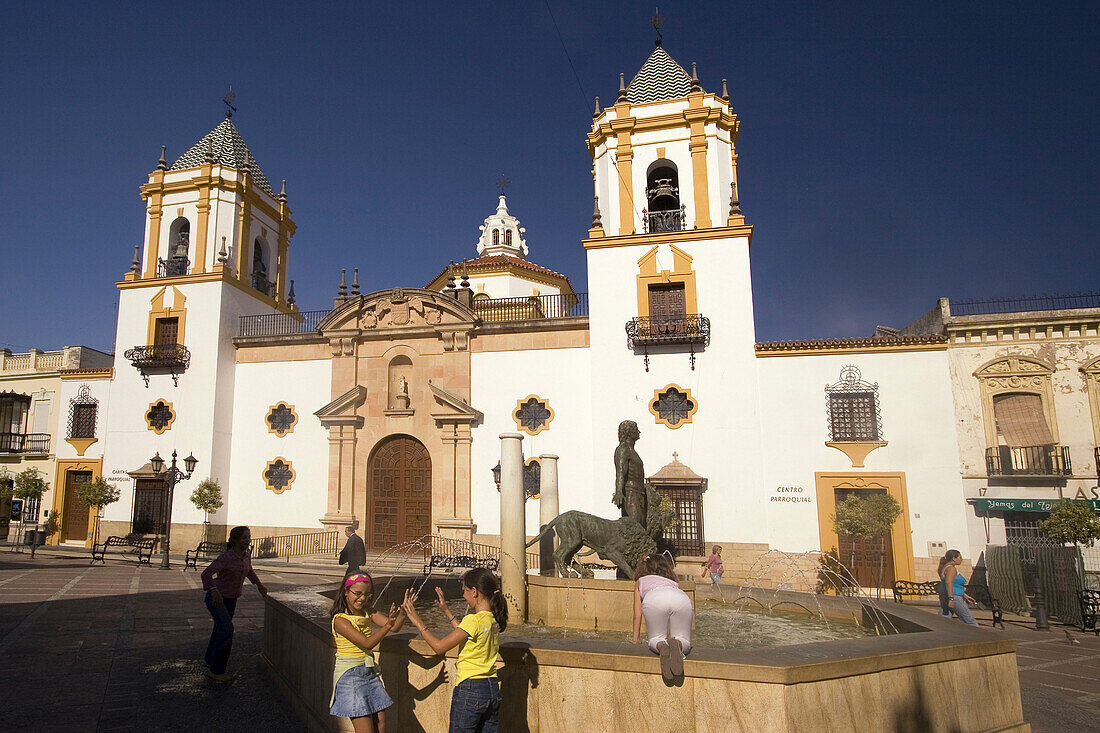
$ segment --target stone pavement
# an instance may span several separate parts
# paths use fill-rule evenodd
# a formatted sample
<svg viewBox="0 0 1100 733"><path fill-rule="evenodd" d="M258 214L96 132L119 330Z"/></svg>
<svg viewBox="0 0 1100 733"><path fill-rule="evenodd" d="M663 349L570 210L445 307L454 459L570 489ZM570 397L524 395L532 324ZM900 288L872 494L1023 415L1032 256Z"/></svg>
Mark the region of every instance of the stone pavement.
<svg viewBox="0 0 1100 733"><path fill-rule="evenodd" d="M91 567L85 554L42 552L35 558L1 549L0 554L0 677L5 703L0 708L0 731L101 731L124 730L163 731L227 730L297 731L304 729L261 673L255 660L261 649L263 606L258 594L248 583L237 609L235 640L230 668L238 672L235 682L224 688L206 681L202 659L211 626L197 572L146 567L116 559ZM1024 713L1036 733L1100 732L1100 637L1069 629L1076 645L1067 639L1065 626L1039 633L1027 619L1009 620L1003 633L1017 640ZM292 564L257 568L262 579L271 589L336 582L334 576L302 572Z"/></svg>
<svg viewBox="0 0 1100 733"><path fill-rule="evenodd" d="M212 625L203 601L201 582L196 571L181 572L182 562L169 572L117 559L91 568L87 556L40 553L36 558L0 550L0 677L5 703L0 709L0 730L77 731L143 730L148 731L242 730L297 731L303 728L262 675L255 661L262 644L263 607L260 596L248 582L236 610L234 646L230 666L238 675L228 688L208 682L202 658ZM333 582L331 578L260 569L261 578L270 589L296 585Z"/></svg>

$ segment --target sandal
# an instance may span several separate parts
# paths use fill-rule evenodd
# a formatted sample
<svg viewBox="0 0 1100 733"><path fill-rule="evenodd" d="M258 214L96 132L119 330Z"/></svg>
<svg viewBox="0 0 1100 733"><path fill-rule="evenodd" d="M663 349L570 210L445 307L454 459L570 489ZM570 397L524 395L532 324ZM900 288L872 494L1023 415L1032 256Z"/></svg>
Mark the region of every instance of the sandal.
<svg viewBox="0 0 1100 733"><path fill-rule="evenodd" d="M660 656L660 664L663 679L667 682L671 682L675 676L672 671L673 657L671 646L666 640L658 644L658 652Z"/></svg>
<svg viewBox="0 0 1100 733"><path fill-rule="evenodd" d="M670 656L669 665L670 674L674 677L682 677L684 673L683 663L684 657L682 649L682 645L679 639L673 638L668 645L670 649L669 656Z"/></svg>

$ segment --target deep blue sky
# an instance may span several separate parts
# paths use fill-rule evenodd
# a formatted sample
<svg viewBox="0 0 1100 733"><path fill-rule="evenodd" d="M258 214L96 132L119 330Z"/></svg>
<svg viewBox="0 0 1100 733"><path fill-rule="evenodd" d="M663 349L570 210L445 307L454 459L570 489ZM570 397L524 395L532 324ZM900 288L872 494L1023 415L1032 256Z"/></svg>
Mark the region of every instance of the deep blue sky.
<svg viewBox="0 0 1100 733"><path fill-rule="evenodd" d="M582 238L591 213L590 163L584 143L593 96L613 100L620 70L630 79L652 50L651 4L548 0L559 34L544 3L84 3L5 3L0 10L0 92L4 135L0 163L0 344L17 351L77 344L112 349L118 280L143 236L144 208L137 191L166 143L170 161L223 119L222 95L232 84L240 112L233 118L274 187L285 177L298 232L292 243L290 267L302 309L330 307L341 267L359 267L363 290L423 285L451 259L474 256L477 228L494 207L499 173L510 177L509 206L526 228L533 261L570 275L578 291L587 289ZM940 4L663 2L665 49L684 66L696 60L704 89L715 90L724 76L743 126L739 149L742 208L755 229L752 259L758 340L869 335L877 323L901 326L933 307L937 299L1095 291L1100 223L1100 5L990 2Z"/></svg>

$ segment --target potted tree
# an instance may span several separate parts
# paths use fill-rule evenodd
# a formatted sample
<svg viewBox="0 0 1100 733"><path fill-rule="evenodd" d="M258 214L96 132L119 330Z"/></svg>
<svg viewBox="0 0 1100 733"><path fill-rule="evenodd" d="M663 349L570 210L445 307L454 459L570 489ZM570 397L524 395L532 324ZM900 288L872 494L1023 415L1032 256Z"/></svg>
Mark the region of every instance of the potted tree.
<svg viewBox="0 0 1100 733"><path fill-rule="evenodd" d="M41 471L35 467L30 467L15 475L13 483L13 496L24 500L24 510L20 518L20 536L25 534L25 528L26 509L28 505L38 507L41 498L48 489L48 484L45 480ZM36 532L31 541L31 554L33 558L39 538L35 529L31 530Z"/></svg>
<svg viewBox="0 0 1100 733"><path fill-rule="evenodd" d="M223 506L222 492L218 481L209 477L199 483L190 496L190 500L194 506L204 512L203 542L209 541L209 516Z"/></svg>
<svg viewBox="0 0 1100 733"><path fill-rule="evenodd" d="M98 534L103 508L119 500L121 490L109 483L101 477L97 477L93 481L81 484L77 490L77 496L86 505L97 510L94 518L93 537L93 547L98 541Z"/></svg>
<svg viewBox="0 0 1100 733"><path fill-rule="evenodd" d="M901 512L901 507L895 498L887 493L874 493L863 498L853 494L836 506L836 514L832 517L834 531L838 534L864 539L876 536L880 537L878 578L876 584L878 593L881 598L881 592L886 535L891 529Z"/></svg>

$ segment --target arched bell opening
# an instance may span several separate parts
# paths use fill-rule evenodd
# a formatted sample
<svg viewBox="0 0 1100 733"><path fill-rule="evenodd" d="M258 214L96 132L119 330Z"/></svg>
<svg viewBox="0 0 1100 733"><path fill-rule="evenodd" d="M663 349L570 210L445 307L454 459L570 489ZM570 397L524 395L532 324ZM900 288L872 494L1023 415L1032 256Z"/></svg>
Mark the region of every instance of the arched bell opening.
<svg viewBox="0 0 1100 733"><path fill-rule="evenodd" d="M160 261L164 276L169 277L187 274L190 266L189 257L190 224L187 217L176 217L170 226L167 258Z"/></svg>
<svg viewBox="0 0 1100 733"><path fill-rule="evenodd" d="M647 204L643 216L647 232L677 231L683 229L684 210L680 200L677 166L671 160L659 159L651 164L647 170L646 200Z"/></svg>

